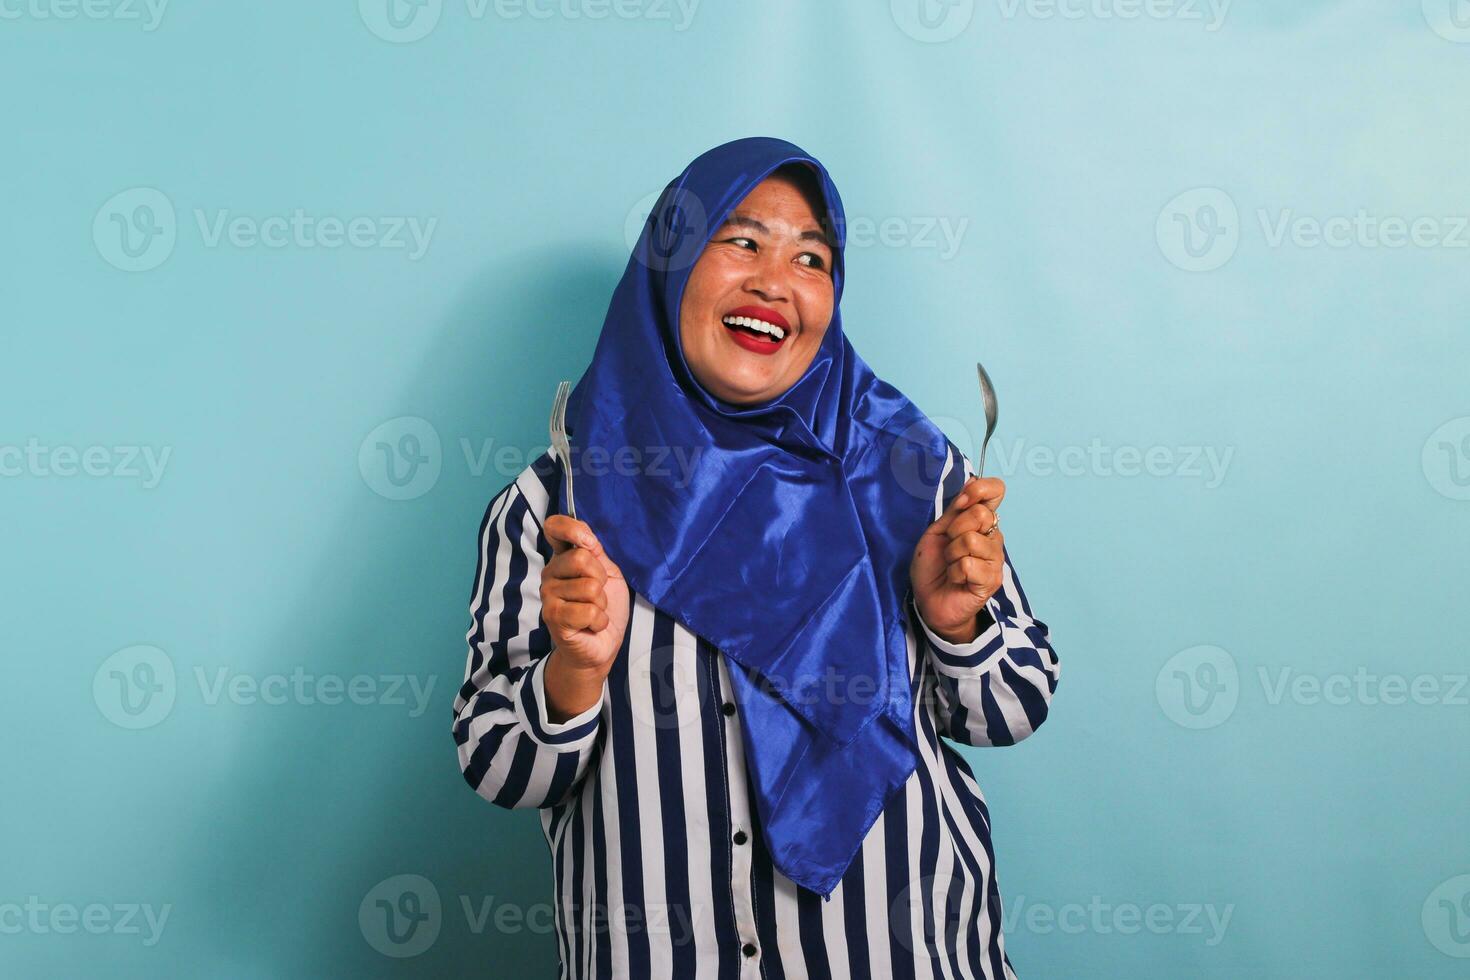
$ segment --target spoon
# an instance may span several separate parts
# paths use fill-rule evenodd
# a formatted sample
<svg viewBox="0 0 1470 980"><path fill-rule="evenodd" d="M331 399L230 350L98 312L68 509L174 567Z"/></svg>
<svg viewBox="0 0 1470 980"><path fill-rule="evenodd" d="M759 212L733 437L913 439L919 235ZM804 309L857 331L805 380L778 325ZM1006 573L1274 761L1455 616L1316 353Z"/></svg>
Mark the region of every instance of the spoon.
<svg viewBox="0 0 1470 980"><path fill-rule="evenodd" d="M993 385L983 365L977 362L977 370L982 399L986 420L986 427L979 458L977 476L983 476L986 448L996 426L998 414L997 401Z"/></svg>

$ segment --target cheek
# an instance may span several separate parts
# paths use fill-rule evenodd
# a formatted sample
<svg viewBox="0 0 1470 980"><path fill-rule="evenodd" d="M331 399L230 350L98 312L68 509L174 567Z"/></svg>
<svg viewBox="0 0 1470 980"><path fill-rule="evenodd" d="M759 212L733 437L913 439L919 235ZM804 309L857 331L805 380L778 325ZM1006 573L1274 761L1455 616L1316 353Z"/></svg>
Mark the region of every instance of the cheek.
<svg viewBox="0 0 1470 980"><path fill-rule="evenodd" d="M728 274L716 253L706 252L697 262L686 285L681 303L680 316L681 331L687 323L697 330L707 327L713 320L717 302L726 290Z"/></svg>
<svg viewBox="0 0 1470 980"><path fill-rule="evenodd" d="M802 322L815 338L823 335L832 318L834 304L831 288L821 288L804 293L801 311Z"/></svg>

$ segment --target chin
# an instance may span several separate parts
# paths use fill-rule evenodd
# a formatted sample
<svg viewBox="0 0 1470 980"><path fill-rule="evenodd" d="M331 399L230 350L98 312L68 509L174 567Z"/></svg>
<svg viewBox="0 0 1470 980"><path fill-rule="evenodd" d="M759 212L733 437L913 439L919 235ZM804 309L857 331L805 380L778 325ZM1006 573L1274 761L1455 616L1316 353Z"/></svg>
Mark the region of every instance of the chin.
<svg viewBox="0 0 1470 980"><path fill-rule="evenodd" d="M764 379L759 384L736 384L725 381L724 388L729 394L722 396L726 401L739 402L750 402L766 400L773 396L774 379Z"/></svg>

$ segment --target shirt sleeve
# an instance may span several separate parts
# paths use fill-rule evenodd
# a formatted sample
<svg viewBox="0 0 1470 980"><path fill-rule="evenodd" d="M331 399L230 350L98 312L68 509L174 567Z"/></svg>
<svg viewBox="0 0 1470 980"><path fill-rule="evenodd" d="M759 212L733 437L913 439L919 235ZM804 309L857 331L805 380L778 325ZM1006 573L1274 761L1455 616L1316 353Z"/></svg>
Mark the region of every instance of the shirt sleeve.
<svg viewBox="0 0 1470 980"><path fill-rule="evenodd" d="M600 743L604 697L585 711L559 723L549 722L543 674L551 647L550 635L541 617L540 586L542 569L553 554L540 525L550 498L546 486L529 470L491 500L481 526L478 562L470 604L471 621L465 679L455 698L453 732L463 777L477 793L499 806L510 808L549 807L566 801L585 774Z"/></svg>
<svg viewBox="0 0 1470 980"><path fill-rule="evenodd" d="M974 640L963 644L952 643L937 635L921 617L910 593L910 612L920 627L917 638L933 671L932 705L938 730L956 742L977 746L1012 745L1033 733L1045 721L1061 672L1046 624L1034 617L1006 547L1002 588L987 601L980 615L980 632ZM935 497L936 520L974 472L968 458L950 443L950 456Z"/></svg>

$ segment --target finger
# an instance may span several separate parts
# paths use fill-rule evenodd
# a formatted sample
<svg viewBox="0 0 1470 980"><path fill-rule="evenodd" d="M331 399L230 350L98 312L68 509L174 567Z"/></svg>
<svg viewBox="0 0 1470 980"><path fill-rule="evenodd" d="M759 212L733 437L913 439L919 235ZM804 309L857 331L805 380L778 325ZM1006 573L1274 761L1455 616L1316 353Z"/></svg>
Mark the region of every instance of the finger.
<svg viewBox="0 0 1470 980"><path fill-rule="evenodd" d="M601 554L600 544L588 525L584 522L565 515L552 515L543 523L543 529L553 548L554 553L559 553L574 547L586 548L594 554Z"/></svg>
<svg viewBox="0 0 1470 980"><path fill-rule="evenodd" d="M996 524L996 514L982 502L977 502L955 517L946 530L947 535L952 539L971 531L986 531Z"/></svg>
<svg viewBox="0 0 1470 980"><path fill-rule="evenodd" d="M578 548L556 555L547 565L542 576L557 579L591 578L600 585L606 582L608 573L601 561L589 549Z"/></svg>
<svg viewBox="0 0 1470 980"><path fill-rule="evenodd" d="M964 584L973 594L987 598L993 596L1000 588L1001 578L990 565L970 556L958 559L949 566L948 580L955 585Z"/></svg>
<svg viewBox="0 0 1470 980"><path fill-rule="evenodd" d="M573 578L560 578L548 580L546 584L547 593L565 601L592 603L604 609L606 605L606 591L602 585L590 577L577 577Z"/></svg>
<svg viewBox="0 0 1470 980"><path fill-rule="evenodd" d="M939 519L950 518L962 511L967 506L978 498L974 485L979 482L979 478L970 477L962 486L946 507Z"/></svg>
<svg viewBox="0 0 1470 980"><path fill-rule="evenodd" d="M1005 494L1005 487L1003 481L997 478L986 478L971 476L952 500L941 516L929 529L935 533L945 533L955 520L978 502L992 511L999 505Z"/></svg>
<svg viewBox="0 0 1470 980"><path fill-rule="evenodd" d="M945 547L942 555L946 561L953 562L965 557L975 557L985 562L994 564L1000 561L1003 553L1000 543L995 540L1000 534L988 536L975 531L969 531L951 540Z"/></svg>
<svg viewBox="0 0 1470 980"><path fill-rule="evenodd" d="M568 636L582 630L598 631L606 626L608 619L605 613L593 604L581 602L570 602L558 601L554 608L553 620L558 628L562 630L563 634ZM597 625L600 617L601 626Z"/></svg>
<svg viewBox="0 0 1470 980"><path fill-rule="evenodd" d="M972 482L975 498L993 511L997 510L1006 494L1006 486L1003 480L992 477L990 478L973 478Z"/></svg>

